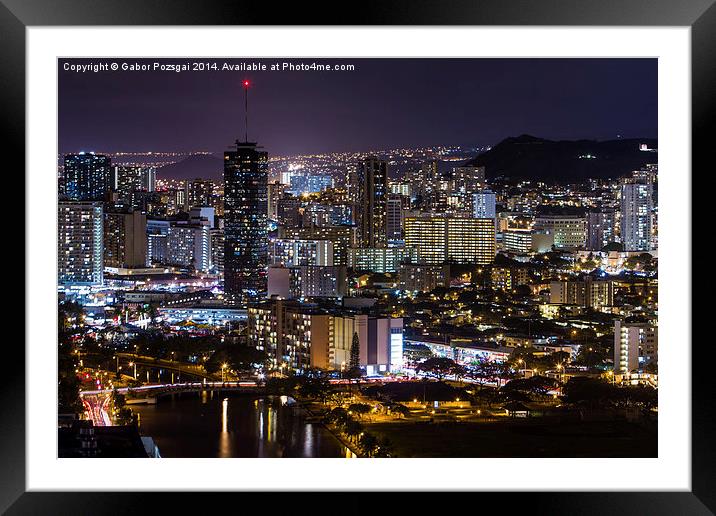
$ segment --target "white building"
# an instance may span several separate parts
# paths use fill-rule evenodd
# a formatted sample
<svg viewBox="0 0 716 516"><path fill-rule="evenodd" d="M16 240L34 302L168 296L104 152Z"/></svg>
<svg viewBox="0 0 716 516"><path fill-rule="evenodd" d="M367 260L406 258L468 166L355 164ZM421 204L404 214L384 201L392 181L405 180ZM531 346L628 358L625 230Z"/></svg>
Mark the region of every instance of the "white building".
<svg viewBox="0 0 716 516"><path fill-rule="evenodd" d="M476 218L496 218L496 198L495 193L490 190L482 190L484 191L477 192L473 194L473 216Z"/></svg>
<svg viewBox="0 0 716 516"><path fill-rule="evenodd" d="M652 219L653 199L652 184L635 179L624 181L621 188L621 238L625 251L652 251Z"/></svg>
<svg viewBox="0 0 716 516"><path fill-rule="evenodd" d="M614 374L628 374L636 370L640 370L650 362L658 360L658 325L650 323L626 323L617 319L614 330Z"/></svg>

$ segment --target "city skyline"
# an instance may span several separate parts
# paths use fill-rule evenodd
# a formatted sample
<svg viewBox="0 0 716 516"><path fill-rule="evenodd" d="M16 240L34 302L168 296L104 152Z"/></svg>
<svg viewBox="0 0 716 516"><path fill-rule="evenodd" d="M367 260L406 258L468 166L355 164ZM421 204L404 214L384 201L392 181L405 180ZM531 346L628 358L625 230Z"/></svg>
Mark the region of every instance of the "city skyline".
<svg viewBox="0 0 716 516"><path fill-rule="evenodd" d="M186 160L190 166L159 178L162 165L175 162L180 153L113 155L91 152L65 153L58 183L58 455L62 457L583 457L655 457L658 443L658 145L651 138L553 141L526 135L539 125L588 129L600 124L569 124L612 97L589 103L590 88L552 98L543 91L536 110L510 107L502 129L518 122L515 112L530 120L494 147L419 147L426 134L473 134L460 93L473 87L465 77L450 85L454 93L430 105L386 101L385 89L408 91L397 78L376 72L390 60L373 60L355 83L376 91L367 102L340 98L351 87L331 89L347 108L342 119L320 117L290 145L302 146L323 136L324 145L338 145L348 135L361 142L406 138L410 145L385 153L330 153L268 162L290 126L275 121L310 118L272 111L270 90L256 110L244 95L229 109L232 137L217 134L226 129L206 115L189 129L171 117L153 116L154 103L172 102L178 112L192 104L153 92L152 103L141 102L130 88L121 95L137 137L151 146L169 133L207 138L224 145L223 157ZM114 99L100 117L86 110L81 118L126 139L126 126L112 114ZM603 119L629 118L633 130L650 125L612 106ZM570 71L583 80L594 61L575 60ZM159 67L187 74L191 62L165 63ZM207 115L217 100L195 96ZM327 136L333 122L347 129L334 139ZM433 72L456 61L425 61ZM308 107L321 114L326 91ZM566 115L575 99L591 106ZM537 113L546 106L555 118L541 120ZM421 60L405 60L392 71L413 66ZM370 103L380 104L382 111L372 115ZM497 80L510 92L510 77ZM450 120L450 131L441 126L443 115ZM344 115L361 108L360 117ZM98 74L109 67L95 63ZM543 60L532 64L545 72Z"/></svg>
<svg viewBox="0 0 716 516"><path fill-rule="evenodd" d="M442 145L490 146L507 137L526 133L549 139L577 139L656 138L656 59L370 59L319 60L315 63L353 63L355 71L235 72L208 71L202 72L100 71L96 73L81 73L63 70L65 61L59 61L59 153L83 151L206 151L219 155L244 129L242 80L249 80L249 137L260 141L273 157ZM185 59L161 59L160 63L187 63ZM93 62L87 59L73 59L66 62L77 64ZM258 59L251 62L270 63L276 60ZM245 61L214 59L216 63ZM140 64L154 60L131 60Z"/></svg>

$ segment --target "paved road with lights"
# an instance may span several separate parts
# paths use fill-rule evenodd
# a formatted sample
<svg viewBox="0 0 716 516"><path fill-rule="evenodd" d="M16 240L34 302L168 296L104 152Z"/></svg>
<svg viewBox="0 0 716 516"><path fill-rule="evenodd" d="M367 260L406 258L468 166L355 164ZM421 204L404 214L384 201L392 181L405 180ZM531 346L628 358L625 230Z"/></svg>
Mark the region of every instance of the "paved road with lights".
<svg viewBox="0 0 716 516"><path fill-rule="evenodd" d="M111 391L97 391L94 393L90 394L86 392L82 393L82 401L88 416L93 422L94 426L111 426L111 419L107 411L109 408Z"/></svg>

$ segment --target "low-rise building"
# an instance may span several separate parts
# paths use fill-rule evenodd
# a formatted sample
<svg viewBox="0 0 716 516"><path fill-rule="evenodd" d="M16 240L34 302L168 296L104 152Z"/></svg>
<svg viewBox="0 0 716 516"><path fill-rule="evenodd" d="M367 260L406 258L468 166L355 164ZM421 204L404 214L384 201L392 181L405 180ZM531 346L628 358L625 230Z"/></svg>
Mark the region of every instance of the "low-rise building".
<svg viewBox="0 0 716 516"><path fill-rule="evenodd" d="M429 292L439 287L449 287L450 283L450 267L448 264L440 265L406 264L400 264L399 271L399 289L412 292Z"/></svg>

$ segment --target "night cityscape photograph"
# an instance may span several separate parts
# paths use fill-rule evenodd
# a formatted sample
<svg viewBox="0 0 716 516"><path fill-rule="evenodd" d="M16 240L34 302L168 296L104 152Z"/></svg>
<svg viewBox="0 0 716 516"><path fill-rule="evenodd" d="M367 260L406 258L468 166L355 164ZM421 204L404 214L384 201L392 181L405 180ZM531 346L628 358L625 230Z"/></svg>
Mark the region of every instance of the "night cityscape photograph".
<svg viewBox="0 0 716 516"><path fill-rule="evenodd" d="M609 58L344 58L58 59L57 237L58 367L58 456L120 458L622 458L658 456L658 222L657 59Z"/></svg>

